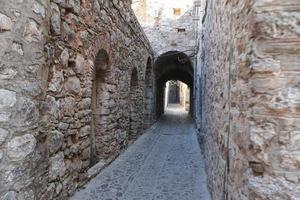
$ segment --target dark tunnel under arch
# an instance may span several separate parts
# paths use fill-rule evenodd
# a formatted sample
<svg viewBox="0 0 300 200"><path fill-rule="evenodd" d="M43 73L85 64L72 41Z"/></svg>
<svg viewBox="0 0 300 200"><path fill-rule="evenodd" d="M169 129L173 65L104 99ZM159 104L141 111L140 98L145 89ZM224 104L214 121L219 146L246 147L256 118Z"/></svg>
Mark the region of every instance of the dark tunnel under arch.
<svg viewBox="0 0 300 200"><path fill-rule="evenodd" d="M178 80L188 85L190 89L190 114L194 113L193 112L193 91L194 75L194 71L192 63L189 57L185 53L177 51L170 51L161 55L157 58L155 62L154 67L156 78L156 113L159 118L164 112L164 99L165 83L170 80Z"/></svg>

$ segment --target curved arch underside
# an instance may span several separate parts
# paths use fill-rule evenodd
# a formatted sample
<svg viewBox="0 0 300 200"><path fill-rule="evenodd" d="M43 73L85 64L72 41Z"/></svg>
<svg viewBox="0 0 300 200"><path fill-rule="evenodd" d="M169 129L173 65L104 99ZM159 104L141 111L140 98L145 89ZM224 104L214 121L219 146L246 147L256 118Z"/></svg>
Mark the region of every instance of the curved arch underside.
<svg viewBox="0 0 300 200"><path fill-rule="evenodd" d="M159 83L164 84L168 81L171 80L178 80L186 84L191 88L193 84L193 77L189 76L191 75L186 72L187 71L181 70L172 70L163 75L159 78Z"/></svg>
<svg viewBox="0 0 300 200"><path fill-rule="evenodd" d="M165 82L169 80L179 80L186 83L187 85L192 86L193 82L193 76L194 72L192 63L191 63L190 59L185 53L176 51L170 51L159 56L155 63L155 69L157 80L159 80L159 82Z"/></svg>

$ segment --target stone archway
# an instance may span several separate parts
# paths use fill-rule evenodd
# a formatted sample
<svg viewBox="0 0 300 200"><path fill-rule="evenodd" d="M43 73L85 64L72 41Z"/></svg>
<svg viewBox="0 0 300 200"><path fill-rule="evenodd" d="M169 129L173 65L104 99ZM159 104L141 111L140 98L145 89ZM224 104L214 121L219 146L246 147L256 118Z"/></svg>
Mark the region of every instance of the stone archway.
<svg viewBox="0 0 300 200"><path fill-rule="evenodd" d="M155 72L156 76L156 112L157 118L164 113L165 88L166 82L170 80L177 80L182 82L186 84L190 89L190 109L189 111L192 116L193 110L193 91L194 75L194 71L192 63L188 55L182 52L176 51L169 51L159 56L156 61L154 67Z"/></svg>
<svg viewBox="0 0 300 200"><path fill-rule="evenodd" d="M145 80L144 99L144 128L147 128L152 124L153 120L153 112L154 112L153 108L154 104L153 91L153 75L152 62L150 57L149 56L147 63L147 65L145 75Z"/></svg>
<svg viewBox="0 0 300 200"><path fill-rule="evenodd" d="M132 73L131 71L130 86L129 105L129 134L128 139L131 140L132 140L136 139L140 130L139 125L140 127L140 121L138 113L139 112L138 103L138 86L139 88L138 79L138 73L136 68L133 68Z"/></svg>
<svg viewBox="0 0 300 200"><path fill-rule="evenodd" d="M94 63L93 73L92 96L91 106L92 112L92 121L91 126L92 130L91 139L92 146L91 153L91 161L90 165L92 166L97 163L100 159L104 157L103 153L103 149L104 145L102 139L105 132L106 126L106 122L105 124L106 119L105 110L108 109L105 101L108 99L103 97L106 97L108 93L106 90L106 77L108 76L109 68L109 55L105 50L101 49L97 54Z"/></svg>

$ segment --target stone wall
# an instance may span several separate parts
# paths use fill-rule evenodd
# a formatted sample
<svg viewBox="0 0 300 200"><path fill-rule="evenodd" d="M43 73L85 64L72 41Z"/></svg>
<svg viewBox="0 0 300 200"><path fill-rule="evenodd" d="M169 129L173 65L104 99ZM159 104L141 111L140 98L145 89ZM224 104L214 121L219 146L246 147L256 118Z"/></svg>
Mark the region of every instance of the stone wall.
<svg viewBox="0 0 300 200"><path fill-rule="evenodd" d="M208 180L213 199L234 199L238 200L247 199L260 199L264 200L283 199L291 200L300 198L299 189L299 136L299 58L299 3L294 1L260 0L251 0L221 1L202 1L202 6L205 11L202 21L202 39L197 61L198 63L197 74L201 81L196 81L198 95L201 99L202 105L197 107L198 117L202 120L200 138L203 142L208 175Z"/></svg>
<svg viewBox="0 0 300 200"><path fill-rule="evenodd" d="M184 52L189 55L193 54L194 47L195 45L193 23L193 1L191 0L178 1L168 0L160 1L162 0L133 0L133 7L134 11L138 18L151 44L156 55L158 56L169 51L180 51ZM179 15L175 15L174 9L179 9L180 11Z"/></svg>
<svg viewBox="0 0 300 200"><path fill-rule="evenodd" d="M129 144L129 138L136 138L143 129L143 119L145 80L146 69L148 60L152 60L152 49L130 7L130 1L93 0L89 1L69 0L37 1L31 0L1 1L0 16L0 116L0 186L0 197L7 199L64 199L118 155ZM134 94L130 91L132 71L136 70L136 84ZM134 118L134 124L130 124L130 118ZM146 73L152 73L151 67ZM148 80L149 85L154 81ZM134 99L134 104L129 100Z"/></svg>
<svg viewBox="0 0 300 200"><path fill-rule="evenodd" d="M252 56L250 60L251 74L249 81L249 85L251 92L251 96L249 99L249 106L251 109L251 118L249 118L249 146L248 151L250 167L252 171L249 181L250 197L258 199L300 199L300 118L300 75L299 77L300 67L300 2L291 0L283 1L261 1L255 0L253 7L255 14L253 25L251 32L253 38L252 51Z"/></svg>
<svg viewBox="0 0 300 200"><path fill-rule="evenodd" d="M40 191L41 187L35 190L39 178L48 171L39 169L48 167L44 165L45 155L41 149L45 149L43 132L41 134L39 121L41 117L40 108L40 101L45 97L45 90L49 68L46 64L46 53L44 48L48 39L49 25L49 14L46 8L51 5L46 1L27 1L1 0L0 15L0 128L0 199L31 199Z"/></svg>
<svg viewBox="0 0 300 200"><path fill-rule="evenodd" d="M208 182L208 186L212 194L212 199L216 200L225 199L226 183L226 174L227 170L226 166L227 156L227 139L229 127L229 109L230 103L229 94L229 67L232 67L233 55L230 51L234 51L233 45L233 36L235 33L230 24L232 20L231 14L232 8L232 3L228 2L225 6L223 2L214 0L202 5L205 9L205 13L203 17L202 38L201 37L202 42L199 53L201 60L197 60L201 65L201 69L197 69L197 71L201 71L201 86L196 88L199 90L196 92L201 92L202 101L201 126L201 134L204 144L204 154L207 168ZM239 177L241 181L246 178L242 172ZM243 164L248 163L243 160L239 161ZM236 199L243 199L241 198L233 198Z"/></svg>
<svg viewBox="0 0 300 200"><path fill-rule="evenodd" d="M183 82L179 82L180 92L180 103L186 111L189 111L190 103L190 99L191 95L190 92L190 88L185 84Z"/></svg>

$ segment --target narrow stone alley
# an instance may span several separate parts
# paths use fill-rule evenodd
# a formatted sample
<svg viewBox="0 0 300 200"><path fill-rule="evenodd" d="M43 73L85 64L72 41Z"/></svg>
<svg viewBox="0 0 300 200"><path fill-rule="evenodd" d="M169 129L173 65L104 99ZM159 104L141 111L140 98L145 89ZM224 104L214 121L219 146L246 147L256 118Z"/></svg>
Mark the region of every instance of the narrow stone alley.
<svg viewBox="0 0 300 200"><path fill-rule="evenodd" d="M188 114L182 107L172 103L166 110L166 114L162 116L160 120L149 129L132 145L123 153L109 166L87 184L85 188L76 193L71 199L74 200L107 200L109 199L118 200L206 200L210 199L206 184L206 177L204 169L204 163L197 139L196 132L193 122Z"/></svg>
<svg viewBox="0 0 300 200"><path fill-rule="evenodd" d="M300 0L74 0L0 0L0 200L80 200L85 199L124 200L300 200Z"/></svg>

